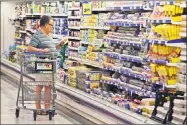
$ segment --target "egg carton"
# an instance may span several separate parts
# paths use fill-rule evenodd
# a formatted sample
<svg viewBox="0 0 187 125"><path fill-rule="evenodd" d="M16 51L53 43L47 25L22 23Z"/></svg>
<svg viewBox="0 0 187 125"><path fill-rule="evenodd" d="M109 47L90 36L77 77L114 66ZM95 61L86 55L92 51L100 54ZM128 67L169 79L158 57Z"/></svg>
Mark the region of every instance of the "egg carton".
<svg viewBox="0 0 187 125"><path fill-rule="evenodd" d="M174 113L173 112L172 118L173 116L172 123L177 124L182 124L183 123L185 118L186 118L186 115L181 115Z"/></svg>
<svg viewBox="0 0 187 125"><path fill-rule="evenodd" d="M174 107L179 108L185 108L187 104L186 105L186 100L175 99L174 102Z"/></svg>
<svg viewBox="0 0 187 125"><path fill-rule="evenodd" d="M182 115L186 115L186 109L184 108L173 107L173 111L175 114Z"/></svg>
<svg viewBox="0 0 187 125"><path fill-rule="evenodd" d="M181 91L186 92L186 84L179 84L178 83L177 90Z"/></svg>
<svg viewBox="0 0 187 125"><path fill-rule="evenodd" d="M160 118L164 118L166 115L167 114L167 110L164 109L164 107L159 107L157 108L157 112L156 116Z"/></svg>

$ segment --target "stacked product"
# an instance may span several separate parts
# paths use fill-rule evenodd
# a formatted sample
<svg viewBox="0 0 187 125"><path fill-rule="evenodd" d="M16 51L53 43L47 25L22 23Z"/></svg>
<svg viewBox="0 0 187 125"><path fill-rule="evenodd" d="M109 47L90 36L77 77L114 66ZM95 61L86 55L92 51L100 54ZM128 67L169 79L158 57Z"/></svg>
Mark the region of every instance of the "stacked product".
<svg viewBox="0 0 187 125"><path fill-rule="evenodd" d="M99 83L101 75L101 72L99 71L89 71L81 70L77 70L76 74L77 76L77 88L82 90L88 93L90 93L90 92L93 88L97 88L99 87Z"/></svg>
<svg viewBox="0 0 187 125"><path fill-rule="evenodd" d="M73 2L69 2L68 5L68 10L73 10L78 9L79 11L81 4L81 3L77 1L71 1Z"/></svg>
<svg viewBox="0 0 187 125"><path fill-rule="evenodd" d="M68 82L69 86L76 88L77 81L77 77L76 72L78 70L91 70L83 66L79 66L77 67L69 67L68 72Z"/></svg>
<svg viewBox="0 0 187 125"><path fill-rule="evenodd" d="M34 3L27 4L27 13L31 13L42 14L67 14L67 3L65 2L66 3L58 2L41 2L43 3L32 4Z"/></svg>
<svg viewBox="0 0 187 125"><path fill-rule="evenodd" d="M186 111L187 104L186 103L186 98L185 96L183 101L183 99L174 99L173 112L172 117L172 121L171 122L175 124L183 124L185 119L186 119L187 112Z"/></svg>
<svg viewBox="0 0 187 125"><path fill-rule="evenodd" d="M148 12L137 13L131 14L123 14L119 13L115 12L117 13L113 13L109 16L109 20L105 22L106 25L121 26L119 25L124 26L140 26L140 27L145 25L145 17L150 15L150 13ZM116 24L119 23L121 24Z"/></svg>
<svg viewBox="0 0 187 125"><path fill-rule="evenodd" d="M184 122L185 116L181 115L186 115L183 109L184 105L177 105L178 99L174 99L174 105L172 97L178 98L177 96L179 92L186 92L186 77L182 77L187 73L184 71L186 64L180 62L187 60L180 57L185 53L184 46L186 46L185 39L186 38L182 38L181 33L185 31L184 29L185 23L183 23L185 19L184 18L183 13L184 8L180 7L180 3L179 5L164 4L159 6L156 6L153 12L148 20L148 23L152 24L150 34L145 34L146 42L148 49L148 57L147 61L150 62L150 71L152 72L151 77L151 82L158 85L163 86L164 91L158 91L156 101L156 107L152 116L152 117L161 119L162 123L173 122L171 123L180 124ZM184 100L181 100L181 104L182 102ZM170 99L167 98L170 97ZM180 115L180 119L179 116L177 116Z"/></svg>
<svg viewBox="0 0 187 125"><path fill-rule="evenodd" d="M105 29L105 28L109 29L109 27L104 25L104 22L106 22L110 14L110 13L105 14L107 13L98 13L100 14L85 15L81 18L81 28L89 28L93 27L94 28Z"/></svg>
<svg viewBox="0 0 187 125"><path fill-rule="evenodd" d="M54 28L53 33L57 35L67 36L68 34L68 27L67 18L54 18Z"/></svg>
<svg viewBox="0 0 187 125"><path fill-rule="evenodd" d="M105 3L107 3L103 0L94 0L96 1L92 1L92 7L93 11L95 9L105 9Z"/></svg>

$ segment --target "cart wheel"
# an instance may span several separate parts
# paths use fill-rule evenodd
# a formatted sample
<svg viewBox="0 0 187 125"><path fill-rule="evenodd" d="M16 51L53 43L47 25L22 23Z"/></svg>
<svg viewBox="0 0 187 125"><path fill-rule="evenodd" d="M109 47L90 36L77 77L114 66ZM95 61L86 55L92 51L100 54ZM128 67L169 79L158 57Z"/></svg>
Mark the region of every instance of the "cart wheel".
<svg viewBox="0 0 187 125"><path fill-rule="evenodd" d="M56 112L55 113L55 109L52 114L53 118L54 117Z"/></svg>
<svg viewBox="0 0 187 125"><path fill-rule="evenodd" d="M49 111L49 120L52 120L53 114L53 112L51 111Z"/></svg>
<svg viewBox="0 0 187 125"><path fill-rule="evenodd" d="M15 114L16 116L17 119L19 116L19 114L20 110L18 109L17 108Z"/></svg>
<svg viewBox="0 0 187 125"><path fill-rule="evenodd" d="M33 117L35 122L36 121L37 113L35 112L33 112Z"/></svg>

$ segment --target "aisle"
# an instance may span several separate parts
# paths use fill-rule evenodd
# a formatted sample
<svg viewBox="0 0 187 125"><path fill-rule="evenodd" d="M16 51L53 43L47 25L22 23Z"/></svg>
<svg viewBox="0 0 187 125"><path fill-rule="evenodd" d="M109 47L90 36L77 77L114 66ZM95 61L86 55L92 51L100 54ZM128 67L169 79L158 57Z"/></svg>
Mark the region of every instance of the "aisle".
<svg viewBox="0 0 187 125"><path fill-rule="evenodd" d="M31 111L27 111L23 110L20 111L20 117L17 119L15 116L15 108L17 92L17 89L13 86L5 81L1 79L1 124L75 124L75 122L71 122L65 118L59 115L56 115L54 119L55 120L49 121L47 116L38 116L36 121L33 120L33 115Z"/></svg>

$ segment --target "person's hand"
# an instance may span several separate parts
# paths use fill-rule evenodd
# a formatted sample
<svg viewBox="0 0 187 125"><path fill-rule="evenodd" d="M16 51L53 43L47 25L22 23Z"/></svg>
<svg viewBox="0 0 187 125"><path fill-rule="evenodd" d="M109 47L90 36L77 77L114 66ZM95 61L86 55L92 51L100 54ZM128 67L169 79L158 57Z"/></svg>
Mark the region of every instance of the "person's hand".
<svg viewBox="0 0 187 125"><path fill-rule="evenodd" d="M60 43L61 46L67 43L68 42L68 38L65 37Z"/></svg>

